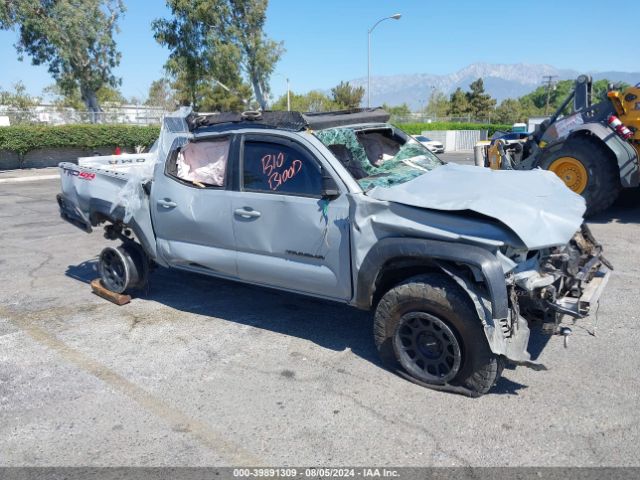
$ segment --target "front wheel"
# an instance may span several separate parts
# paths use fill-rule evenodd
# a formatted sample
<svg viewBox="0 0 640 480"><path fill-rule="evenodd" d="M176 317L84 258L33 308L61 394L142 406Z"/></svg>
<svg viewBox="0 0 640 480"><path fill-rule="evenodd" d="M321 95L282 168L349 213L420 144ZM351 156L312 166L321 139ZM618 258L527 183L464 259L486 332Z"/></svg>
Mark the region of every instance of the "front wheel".
<svg viewBox="0 0 640 480"><path fill-rule="evenodd" d="M502 359L491 351L481 323L469 298L453 280L442 274L414 277L389 290L381 299L376 310L374 322L374 337L382 360L390 367L416 383L438 389L448 389L474 396L479 396L487 392L498 380L502 371Z"/></svg>

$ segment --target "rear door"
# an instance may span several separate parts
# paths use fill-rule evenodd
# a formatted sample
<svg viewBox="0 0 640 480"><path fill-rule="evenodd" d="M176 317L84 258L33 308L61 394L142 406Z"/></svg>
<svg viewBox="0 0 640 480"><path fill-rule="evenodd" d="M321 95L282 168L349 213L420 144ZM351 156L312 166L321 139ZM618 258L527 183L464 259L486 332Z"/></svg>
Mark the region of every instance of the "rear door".
<svg viewBox="0 0 640 480"><path fill-rule="evenodd" d="M238 176L238 191L233 192L232 209L232 221L236 244L239 277L246 281L345 301L351 297L348 214L348 204L345 192L331 201L321 198L322 184L322 161L311 145L275 134L243 135Z"/></svg>
<svg viewBox="0 0 640 480"><path fill-rule="evenodd" d="M165 165L157 165L151 192L151 208L159 255L171 266L234 278L237 274L235 249L231 219L231 199L228 192L230 164L237 153L235 137L227 135L199 140L186 160L180 156L180 151L176 151L169 155ZM186 144L181 151L186 153Z"/></svg>

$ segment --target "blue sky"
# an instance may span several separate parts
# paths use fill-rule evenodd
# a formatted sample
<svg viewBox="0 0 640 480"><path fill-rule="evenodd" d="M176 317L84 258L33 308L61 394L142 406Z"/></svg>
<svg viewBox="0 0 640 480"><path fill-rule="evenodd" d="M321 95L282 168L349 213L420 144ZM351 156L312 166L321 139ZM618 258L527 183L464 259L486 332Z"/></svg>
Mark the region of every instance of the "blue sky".
<svg viewBox="0 0 640 480"><path fill-rule="evenodd" d="M327 89L342 81L366 76L366 30L380 18L397 13L404 14L399 21L388 20L377 27L372 38L372 75L387 75L408 73L451 73L473 62L506 63L544 63L580 71L640 71L640 57L633 51L638 39L635 28L615 28L616 22L624 26L624 15L638 12L634 1L619 0L612 11L600 0L541 0L522 2L515 0L315 0L270 0L266 30L271 38L284 41L286 52L275 70L280 74L272 78L273 94L281 94L285 89L284 76L289 76L293 91L303 92L314 88ZM117 41L122 54L121 66L115 71L123 80L121 90L125 96L145 97L149 84L162 75L162 68L168 52L154 41L150 26L154 18L169 15L164 0L125 0L127 9ZM6 88L21 79L31 93L36 94L53 82L45 67L33 67L27 58L20 63L13 47L17 33L0 31L0 86Z"/></svg>

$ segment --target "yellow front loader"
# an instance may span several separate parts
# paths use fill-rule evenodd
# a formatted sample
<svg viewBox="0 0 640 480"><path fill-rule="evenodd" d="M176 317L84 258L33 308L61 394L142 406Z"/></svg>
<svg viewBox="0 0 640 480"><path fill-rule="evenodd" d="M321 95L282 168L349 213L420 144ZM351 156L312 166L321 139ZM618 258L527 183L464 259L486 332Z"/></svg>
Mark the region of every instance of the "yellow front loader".
<svg viewBox="0 0 640 480"><path fill-rule="evenodd" d="M591 78L583 75L577 79L574 90L555 113L541 124L521 143L507 142L499 138L493 140L485 151L485 166L495 169L508 169L525 170L539 167L555 172L571 190L583 196L586 202L588 216L608 208L614 202L622 188L636 187L640 185L640 170L638 162L640 155L640 84L622 91L610 89L606 100L596 104L591 104ZM572 100L574 104L573 114L561 115Z"/></svg>

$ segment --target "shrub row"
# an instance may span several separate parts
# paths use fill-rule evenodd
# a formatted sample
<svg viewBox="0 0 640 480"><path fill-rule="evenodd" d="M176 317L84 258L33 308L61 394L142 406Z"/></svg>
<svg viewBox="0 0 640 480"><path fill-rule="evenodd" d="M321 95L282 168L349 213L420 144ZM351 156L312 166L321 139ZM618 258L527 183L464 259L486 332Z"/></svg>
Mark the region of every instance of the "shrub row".
<svg viewBox="0 0 640 480"><path fill-rule="evenodd" d="M132 148L136 146L150 146L158 137L160 129L156 126L106 125L65 125L63 126L20 126L0 127L0 150L14 152L21 156L33 150L52 148L76 148L89 149L101 147L115 147Z"/></svg>
<svg viewBox="0 0 640 480"><path fill-rule="evenodd" d="M503 131L507 132L511 130L511 125L497 124L460 123L457 122L434 122L430 123L400 123L396 125L406 132L412 135L416 135L426 130L488 130L488 135L490 136L497 131Z"/></svg>
<svg viewBox="0 0 640 480"><path fill-rule="evenodd" d="M22 126L0 127L0 150L14 152L21 156L33 150L51 148L76 148L89 149L101 147L115 147L132 148L136 146L148 147L156 140L159 134L159 126L103 125L65 125L63 126ZM497 130L508 131L511 127L507 125L444 122L435 122L431 123L405 123L397 125L411 135L419 134L425 130L475 130L488 129L491 136Z"/></svg>

